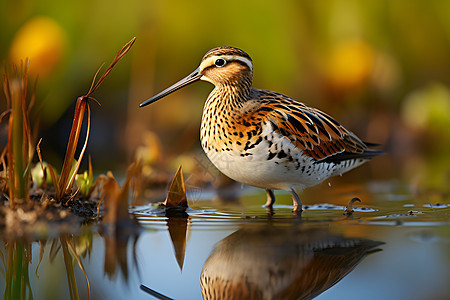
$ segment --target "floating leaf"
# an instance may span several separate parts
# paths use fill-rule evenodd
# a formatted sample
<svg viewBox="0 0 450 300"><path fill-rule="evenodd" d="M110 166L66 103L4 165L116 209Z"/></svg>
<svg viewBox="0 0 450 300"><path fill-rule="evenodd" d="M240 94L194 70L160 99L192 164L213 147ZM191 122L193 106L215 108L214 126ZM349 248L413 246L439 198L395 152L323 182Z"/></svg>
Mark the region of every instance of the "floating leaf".
<svg viewBox="0 0 450 300"><path fill-rule="evenodd" d="M188 207L184 179L182 172L182 167L180 166L170 186L169 190L168 195L164 203L166 208L173 208L175 207L180 208L184 208L184 211Z"/></svg>

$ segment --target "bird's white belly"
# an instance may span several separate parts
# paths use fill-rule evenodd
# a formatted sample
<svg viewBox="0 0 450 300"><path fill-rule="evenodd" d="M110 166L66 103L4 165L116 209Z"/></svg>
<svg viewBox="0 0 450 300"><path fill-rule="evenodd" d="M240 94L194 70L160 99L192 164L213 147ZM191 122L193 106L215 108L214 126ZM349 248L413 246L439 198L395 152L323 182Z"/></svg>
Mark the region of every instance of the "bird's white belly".
<svg viewBox="0 0 450 300"><path fill-rule="evenodd" d="M219 170L227 176L237 181L249 185L269 189L276 189L289 190L293 185L297 188L302 189L306 187L301 185L298 179L294 179L296 174L284 166L273 163L269 163L251 156L242 157L233 151L229 151L225 152L214 152L206 155Z"/></svg>
<svg viewBox="0 0 450 300"><path fill-rule="evenodd" d="M252 150L250 155L242 157L240 152L236 150L224 151L205 151L208 157L217 168L223 173L229 177L239 182L253 186L269 189L289 190L293 188L300 190L317 184L336 174L337 170L337 166L333 163L327 164L314 164L315 160L303 154L303 151L291 144L278 144L278 150L283 149L284 153L289 153L288 157L278 158L278 156L268 159L270 153L268 143L262 142ZM289 156L293 159L287 159ZM348 170L342 170L343 173Z"/></svg>
<svg viewBox="0 0 450 300"><path fill-rule="evenodd" d="M270 126L264 124L261 136L265 137L262 141L244 153L239 147L228 146L220 148L214 147L208 149L207 144L217 143L216 137L207 134L202 137L202 145L206 154L211 161L222 173L236 181L253 186L268 189L285 190L289 191L292 189L302 190L320 183L332 176L344 173L360 165L366 161L365 159L343 161L339 163L330 163L318 162L314 159L304 154L303 150L295 146L290 140L278 133L272 132Z"/></svg>

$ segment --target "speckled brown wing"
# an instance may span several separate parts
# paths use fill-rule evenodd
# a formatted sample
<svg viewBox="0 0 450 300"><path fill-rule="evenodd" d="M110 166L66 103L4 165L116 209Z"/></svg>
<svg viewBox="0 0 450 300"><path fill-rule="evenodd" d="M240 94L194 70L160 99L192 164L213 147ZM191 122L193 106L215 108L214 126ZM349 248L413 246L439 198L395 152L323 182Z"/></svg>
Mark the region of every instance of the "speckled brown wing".
<svg viewBox="0 0 450 300"><path fill-rule="evenodd" d="M368 149L368 146L355 135L325 113L313 108L307 106L284 95L269 91L263 90L258 90L258 97L262 100L262 105L258 108L256 113L272 124L273 130L278 132L287 138L298 147L303 150L305 154L319 161L328 162L337 162L345 160L361 158L370 158L376 155L382 154L382 152Z"/></svg>

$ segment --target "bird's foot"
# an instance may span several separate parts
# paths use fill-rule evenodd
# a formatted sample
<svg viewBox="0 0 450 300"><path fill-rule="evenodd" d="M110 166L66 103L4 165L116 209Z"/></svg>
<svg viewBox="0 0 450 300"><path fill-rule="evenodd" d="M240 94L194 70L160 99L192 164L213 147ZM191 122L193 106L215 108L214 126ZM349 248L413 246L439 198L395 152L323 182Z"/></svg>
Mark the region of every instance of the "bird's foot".
<svg viewBox="0 0 450 300"><path fill-rule="evenodd" d="M293 208L293 212L297 214L300 213L300 216L303 210L302 207L302 202L298 195L294 189L290 189L292 190L290 192L292 197L294 209Z"/></svg>
<svg viewBox="0 0 450 300"><path fill-rule="evenodd" d="M303 211L301 203L300 205L295 205L295 204L294 202L293 214L298 216L302 216L301 215Z"/></svg>
<svg viewBox="0 0 450 300"><path fill-rule="evenodd" d="M267 200L265 204L265 207L269 209L273 209L273 205L275 201L275 195L273 191L274 190L266 189L267 195Z"/></svg>

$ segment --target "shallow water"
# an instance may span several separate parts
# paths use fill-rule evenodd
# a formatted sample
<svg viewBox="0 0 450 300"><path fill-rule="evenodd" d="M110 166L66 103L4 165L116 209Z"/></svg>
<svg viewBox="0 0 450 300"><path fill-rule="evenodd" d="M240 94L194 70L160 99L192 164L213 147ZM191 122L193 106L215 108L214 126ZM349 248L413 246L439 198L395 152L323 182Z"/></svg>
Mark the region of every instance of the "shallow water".
<svg viewBox="0 0 450 300"><path fill-rule="evenodd" d="M273 213L264 208L265 194L260 190L248 188L242 191L240 200L230 204L216 199L213 191L193 192L188 195L190 208L187 217L166 217L157 213L153 204L135 205L130 208L143 228L138 235L123 233L115 238L99 233L98 228L85 228L76 238L77 252L81 257L91 288L91 299L157 299L139 288L141 284L172 299L202 299L202 287L205 299L228 295L233 299L254 297L270 299L309 298L318 295L316 299L447 299L450 294L450 230L448 202L432 203L414 198L389 182L369 184L358 188L362 203L355 202L353 215L343 215L345 205L352 197L354 186L345 185L323 192L319 188L305 195L305 209L301 217L293 214L289 194L278 194ZM57 252L49 240L43 248L42 261L39 265L40 247L36 241L32 243L32 259L28 268L31 290L35 299L69 299L68 284L62 251ZM81 299L87 298L86 279L74 260L77 289ZM5 291L5 281L0 281L0 289ZM8 257L3 249L3 258Z"/></svg>

